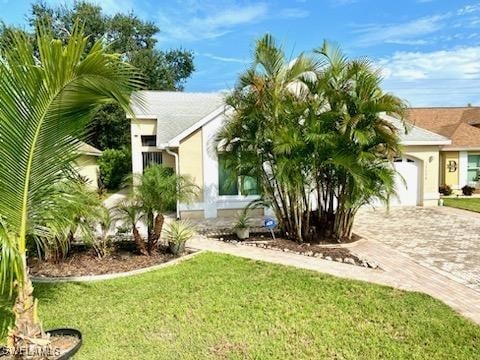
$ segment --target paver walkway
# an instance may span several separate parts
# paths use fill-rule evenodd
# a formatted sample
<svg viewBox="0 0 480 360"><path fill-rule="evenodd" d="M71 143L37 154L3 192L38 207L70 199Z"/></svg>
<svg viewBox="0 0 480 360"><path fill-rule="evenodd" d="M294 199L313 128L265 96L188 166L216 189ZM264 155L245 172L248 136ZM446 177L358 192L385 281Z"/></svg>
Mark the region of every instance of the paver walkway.
<svg viewBox="0 0 480 360"><path fill-rule="evenodd" d="M391 247L407 255L418 263L440 272L470 287L480 291L480 214L472 212L446 207L423 208L419 207L408 207L404 208L392 208L388 213L385 209L373 210L367 209L360 211L356 218L354 232L365 238L378 241Z"/></svg>
<svg viewBox="0 0 480 360"><path fill-rule="evenodd" d="M356 266L273 250L246 246L229 244L199 236L189 241L188 246L193 248L229 254L251 259L296 267L325 273L344 278L367 281L373 283L395 287L400 289L424 292L442 301L465 316L480 324L480 293L461 284L445 276L418 264L402 254L386 246L375 241L361 240L350 246L351 251L361 258L367 258L379 264L382 270L374 270Z"/></svg>

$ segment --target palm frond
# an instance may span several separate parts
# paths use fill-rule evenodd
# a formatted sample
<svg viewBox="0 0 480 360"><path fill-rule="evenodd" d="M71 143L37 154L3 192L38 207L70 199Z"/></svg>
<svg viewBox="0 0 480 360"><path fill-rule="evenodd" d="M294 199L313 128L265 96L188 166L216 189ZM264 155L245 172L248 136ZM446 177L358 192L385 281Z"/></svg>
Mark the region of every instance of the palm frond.
<svg viewBox="0 0 480 360"><path fill-rule="evenodd" d="M44 28L39 28L37 40L38 53L36 57L29 39L22 33L12 34L10 42L0 48L0 137L0 186L3 198L0 204L0 215L6 222L20 254L25 254L28 229L35 227L30 224L32 213L51 194L54 185L72 171L72 162L76 156L75 150L79 141L85 134L88 124L96 110L103 104L117 103L129 112L129 101L131 93L140 87L141 79L136 70L122 61L118 55L107 54L101 42L97 43L86 53L87 40L83 35L81 27L76 26L65 46Z"/></svg>

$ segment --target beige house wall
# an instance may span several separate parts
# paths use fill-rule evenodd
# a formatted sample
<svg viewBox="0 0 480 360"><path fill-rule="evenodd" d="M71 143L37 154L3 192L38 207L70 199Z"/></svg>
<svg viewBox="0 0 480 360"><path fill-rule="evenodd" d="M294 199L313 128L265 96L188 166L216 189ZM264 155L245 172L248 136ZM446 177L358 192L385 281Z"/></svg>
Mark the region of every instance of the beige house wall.
<svg viewBox="0 0 480 360"><path fill-rule="evenodd" d="M440 167L440 158L438 146L406 146L403 150L405 155L421 161L420 187L421 199L421 205L428 206L434 206L438 205L438 201L439 195L438 191L439 187Z"/></svg>
<svg viewBox="0 0 480 360"><path fill-rule="evenodd" d="M93 189L98 189L98 183L99 167L97 161L97 157L92 155L80 155L76 161L76 166L77 170L80 175L88 180L88 186Z"/></svg>
<svg viewBox="0 0 480 360"><path fill-rule="evenodd" d="M143 167L142 152L161 152L163 165L168 167L175 168L175 157L159 149L155 146L142 146L141 137L143 135L157 135L157 119L131 119L131 136L132 158L132 173L139 175L143 173Z"/></svg>
<svg viewBox="0 0 480 360"><path fill-rule="evenodd" d="M202 129L199 129L181 141L179 148L179 171L181 175L189 176L193 183L199 187L198 195L194 202L203 202L203 189L204 185L203 166L203 147Z"/></svg>

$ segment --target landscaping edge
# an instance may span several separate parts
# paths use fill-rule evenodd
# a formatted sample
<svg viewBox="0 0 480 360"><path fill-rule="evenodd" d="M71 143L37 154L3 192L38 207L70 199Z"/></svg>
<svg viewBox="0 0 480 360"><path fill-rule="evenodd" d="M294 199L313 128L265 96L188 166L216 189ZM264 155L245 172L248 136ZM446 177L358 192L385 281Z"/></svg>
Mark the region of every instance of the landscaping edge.
<svg viewBox="0 0 480 360"><path fill-rule="evenodd" d="M75 276L65 277L32 277L32 281L38 283L47 283L70 282L83 282L100 281L126 277L131 276L137 275L145 273L170 266L175 265L186 260L190 259L199 254L205 252L204 250L189 249L194 251L194 252L166 262L148 267L144 268L137 269L125 272L124 272L96 275Z"/></svg>

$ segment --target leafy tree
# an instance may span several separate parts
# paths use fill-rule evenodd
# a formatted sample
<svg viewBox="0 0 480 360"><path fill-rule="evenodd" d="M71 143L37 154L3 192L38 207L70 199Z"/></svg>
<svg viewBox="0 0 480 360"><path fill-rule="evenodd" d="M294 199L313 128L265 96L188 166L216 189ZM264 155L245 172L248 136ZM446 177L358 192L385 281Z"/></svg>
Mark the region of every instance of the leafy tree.
<svg viewBox="0 0 480 360"><path fill-rule="evenodd" d="M109 189L118 189L124 179L131 171L131 152L127 149L106 149L103 153L99 160L100 178L105 187Z"/></svg>
<svg viewBox="0 0 480 360"><path fill-rule="evenodd" d="M142 20L133 13L120 13L110 16L103 13L101 6L85 1L75 1L72 6L63 5L59 6L51 6L41 1L33 4L29 16L29 23L33 29L40 24L48 26L56 37L66 43L75 23L79 22L83 24L85 33L89 36L86 47L87 51L92 47L94 43L101 39L107 43L109 52L122 54L123 60L135 66L143 73L145 89L156 90L182 90L185 82L190 76L194 70L193 55L191 51L180 49L164 51L155 48L157 42L155 35L159 32L159 28L152 22ZM90 128L92 135L88 142L100 149L129 147L130 141L129 121L126 117L124 111L116 105L109 105L99 109ZM10 31L14 28L3 25L0 29L0 44L3 38L8 38ZM35 33L27 33L35 46Z"/></svg>
<svg viewBox="0 0 480 360"><path fill-rule="evenodd" d="M2 191L2 200L0 204L0 282L1 290L17 293L14 306L15 326L9 331L8 345L18 350L31 346L48 346L48 340L38 319L37 302L33 297L33 288L29 277L27 263L27 238L32 237L39 242L48 233L64 227L63 216L44 218L45 207L52 203L52 197L65 198L56 190L56 184L67 177L74 176L74 162L79 139L83 136L88 123L101 105L109 103L116 103L128 110L131 93L140 87L139 74L132 66L122 61L118 55L105 53L101 40L95 43L86 51L87 39L79 28L74 27L66 44L56 39L48 29L39 28L35 42L38 49L38 56L34 56L34 50L31 42L23 33L13 33L8 43L0 48L0 140L0 187Z"/></svg>

